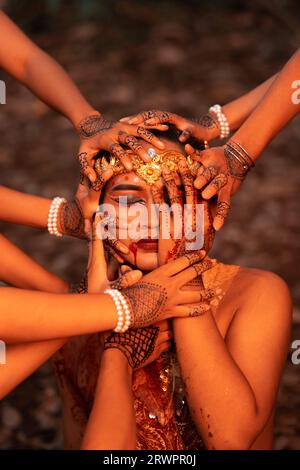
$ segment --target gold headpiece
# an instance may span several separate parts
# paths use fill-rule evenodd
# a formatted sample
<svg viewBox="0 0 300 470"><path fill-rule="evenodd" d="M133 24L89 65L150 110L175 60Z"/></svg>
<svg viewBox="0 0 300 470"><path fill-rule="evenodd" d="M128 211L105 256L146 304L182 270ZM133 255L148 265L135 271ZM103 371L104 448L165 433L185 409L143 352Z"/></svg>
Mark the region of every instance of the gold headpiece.
<svg viewBox="0 0 300 470"><path fill-rule="evenodd" d="M185 159L193 174L194 174L199 167L199 164L193 160L190 156L187 156L177 151L170 150L154 155L151 162L145 163L140 157L133 153L128 151L131 155L131 161L133 166L133 170L138 176L146 181L149 185L153 185L161 177L163 167L175 172L178 170L178 166L179 160ZM127 172L119 158L112 156L107 157L103 156L96 160L95 167L96 172L100 174L110 166L112 168L115 175L125 173Z"/></svg>

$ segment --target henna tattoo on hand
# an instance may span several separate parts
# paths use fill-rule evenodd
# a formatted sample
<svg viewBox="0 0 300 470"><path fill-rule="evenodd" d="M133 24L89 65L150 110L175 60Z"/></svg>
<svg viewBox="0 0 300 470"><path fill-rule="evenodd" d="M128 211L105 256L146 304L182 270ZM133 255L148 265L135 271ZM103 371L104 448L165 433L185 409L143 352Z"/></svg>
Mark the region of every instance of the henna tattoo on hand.
<svg viewBox="0 0 300 470"><path fill-rule="evenodd" d="M198 124L206 128L210 128L219 127L215 119L209 114L205 114L195 121L198 123Z"/></svg>
<svg viewBox="0 0 300 470"><path fill-rule="evenodd" d="M148 111L142 112L141 115L144 121L147 121L151 119L158 119L159 123L164 124L162 123L170 122L171 120L171 115L169 112L156 110L150 110Z"/></svg>
<svg viewBox="0 0 300 470"><path fill-rule="evenodd" d="M223 187L227 184L228 180L228 175L226 175L222 173L220 173L212 180L210 184L215 186L217 190L217 192Z"/></svg>
<svg viewBox="0 0 300 470"><path fill-rule="evenodd" d="M201 276L203 273L204 272L213 267L213 264L211 260L209 259L205 259L205 260L192 266L195 271L197 275L197 276Z"/></svg>
<svg viewBox="0 0 300 470"><path fill-rule="evenodd" d="M75 200L61 205L60 211L59 211L58 215L59 231L64 235L72 236L78 238L85 239L87 238L84 229L84 216L79 202L75 197Z"/></svg>
<svg viewBox="0 0 300 470"><path fill-rule="evenodd" d="M220 217L224 219L226 219L230 210L230 204L224 201L219 201L221 202L218 202L216 210L216 217Z"/></svg>
<svg viewBox="0 0 300 470"><path fill-rule="evenodd" d="M106 339L104 348L105 350L113 348L119 349L125 356L130 366L135 369L143 365L151 355L153 353L158 336L159 328L155 326L150 326L145 328L135 329L130 329L121 334L115 333L111 333L110 336Z"/></svg>
<svg viewBox="0 0 300 470"><path fill-rule="evenodd" d="M106 184L106 180L101 176L103 175L98 175L96 181L90 183L91 188L95 191L101 191L105 185Z"/></svg>
<svg viewBox="0 0 300 470"><path fill-rule="evenodd" d="M87 152L83 152L79 153L77 158L80 166L80 184L83 184L84 179L86 171L89 166L89 164L87 158Z"/></svg>
<svg viewBox="0 0 300 470"><path fill-rule="evenodd" d="M196 306L190 307L189 313L189 317L194 317L201 316L207 313L210 309L209 305L205 304L201 304Z"/></svg>
<svg viewBox="0 0 300 470"><path fill-rule="evenodd" d="M198 176L200 176L204 177L207 182L210 181L218 175L218 171L216 167L212 166L206 167L202 166L199 170L198 172Z"/></svg>
<svg viewBox="0 0 300 470"><path fill-rule="evenodd" d="M142 126L138 126L137 130L137 134L143 139L151 143L154 137L154 136L149 130Z"/></svg>
<svg viewBox="0 0 300 470"><path fill-rule="evenodd" d="M120 130L118 134L119 136L119 140L122 144L127 146L134 152L136 152L142 150L142 146L140 143L134 136L126 134L125 132L121 131Z"/></svg>
<svg viewBox="0 0 300 470"><path fill-rule="evenodd" d="M188 266L192 266L194 263L198 262L202 259L202 255L201 257L198 251L197 252L193 252L184 254L184 255L188 260Z"/></svg>
<svg viewBox="0 0 300 470"><path fill-rule="evenodd" d="M83 119L78 125L78 132L80 136L87 139L92 137L97 134L105 131L112 128L112 122L107 120L102 116L97 114L95 115L91 115Z"/></svg>
<svg viewBox="0 0 300 470"><path fill-rule="evenodd" d="M122 290L121 292L127 297L131 306L133 321L133 327L137 328L154 323L158 320L168 300L167 292L165 288L158 284L143 282L137 284Z"/></svg>

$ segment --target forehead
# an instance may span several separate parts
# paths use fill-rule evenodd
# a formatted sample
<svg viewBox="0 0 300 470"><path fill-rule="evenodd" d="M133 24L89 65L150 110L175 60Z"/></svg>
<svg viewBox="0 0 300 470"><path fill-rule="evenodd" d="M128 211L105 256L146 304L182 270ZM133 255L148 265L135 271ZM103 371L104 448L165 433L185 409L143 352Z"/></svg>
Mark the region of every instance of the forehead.
<svg viewBox="0 0 300 470"><path fill-rule="evenodd" d="M112 177L108 182L106 186L106 191L113 190L115 186L122 185L131 185L138 186L141 190L145 190L150 188L150 187L146 182L133 172L128 172L128 173L117 175Z"/></svg>

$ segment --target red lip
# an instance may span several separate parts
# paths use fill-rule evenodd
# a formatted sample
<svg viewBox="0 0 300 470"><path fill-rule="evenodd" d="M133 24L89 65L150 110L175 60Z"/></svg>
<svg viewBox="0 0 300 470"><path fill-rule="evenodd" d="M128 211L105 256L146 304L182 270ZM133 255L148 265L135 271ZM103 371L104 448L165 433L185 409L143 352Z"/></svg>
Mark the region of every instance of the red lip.
<svg viewBox="0 0 300 470"><path fill-rule="evenodd" d="M146 251L153 252L157 252L158 248L158 240L152 239L142 239L137 242L137 244L138 248L143 250Z"/></svg>

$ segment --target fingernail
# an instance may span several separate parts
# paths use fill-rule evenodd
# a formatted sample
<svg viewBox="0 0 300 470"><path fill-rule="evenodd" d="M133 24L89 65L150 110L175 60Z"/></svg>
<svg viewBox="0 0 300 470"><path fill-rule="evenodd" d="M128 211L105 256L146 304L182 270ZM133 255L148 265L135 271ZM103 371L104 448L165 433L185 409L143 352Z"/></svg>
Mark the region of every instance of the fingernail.
<svg viewBox="0 0 300 470"><path fill-rule="evenodd" d="M90 174L89 172L88 177L91 183L94 183L96 180L96 176L91 173Z"/></svg>
<svg viewBox="0 0 300 470"><path fill-rule="evenodd" d="M213 228L217 231L219 231L221 229L222 225L223 224L219 221L217 220L213 222Z"/></svg>
<svg viewBox="0 0 300 470"><path fill-rule="evenodd" d="M126 169L126 170L131 171L132 169L132 163L131 162L127 162L125 163L124 164L124 165Z"/></svg>
<svg viewBox="0 0 300 470"><path fill-rule="evenodd" d="M119 251L120 251L125 254L128 254L129 252L129 248L126 246L122 244L119 246Z"/></svg>
<svg viewBox="0 0 300 470"><path fill-rule="evenodd" d="M202 197L202 198L207 199L208 199L212 196L210 196L210 192L205 190L201 193Z"/></svg>
<svg viewBox="0 0 300 470"><path fill-rule="evenodd" d="M142 271L133 271L128 274L128 275L132 281L140 279L142 273L140 272Z"/></svg>
<svg viewBox="0 0 300 470"><path fill-rule="evenodd" d="M166 148L165 147L165 144L163 142L159 141L158 140L157 147L158 147L162 149Z"/></svg>

